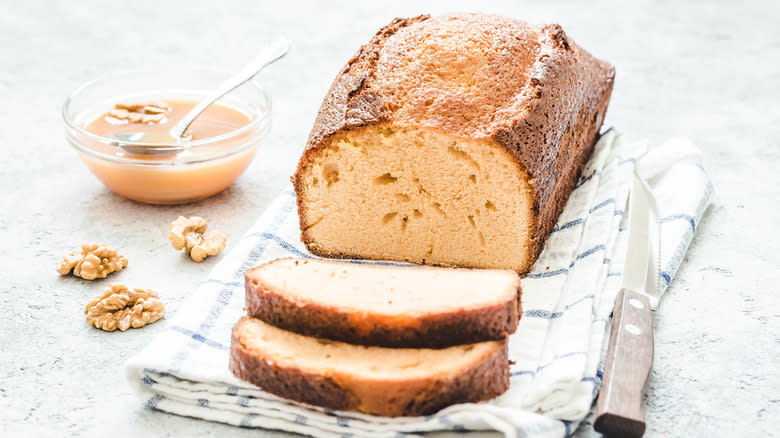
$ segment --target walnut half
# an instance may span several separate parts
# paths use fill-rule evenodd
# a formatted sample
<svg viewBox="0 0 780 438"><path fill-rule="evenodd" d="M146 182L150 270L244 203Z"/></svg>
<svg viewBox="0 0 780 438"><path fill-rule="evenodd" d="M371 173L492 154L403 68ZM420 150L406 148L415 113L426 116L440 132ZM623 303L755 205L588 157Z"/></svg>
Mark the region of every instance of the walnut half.
<svg viewBox="0 0 780 438"><path fill-rule="evenodd" d="M84 312L88 323L105 331L113 331L117 329L124 331L131 327L139 328L152 323L162 318L165 314L165 308L157 293L150 290L136 289L132 291L122 284L111 284L104 290L102 295L95 297L87 304Z"/></svg>
<svg viewBox="0 0 780 438"><path fill-rule="evenodd" d="M82 246L81 251L71 253L65 256L56 270L62 275L67 275L72 271L75 276L90 280L98 278L104 278L111 273L122 269L127 266L128 262L126 258L118 254L117 250L102 244L94 243L87 243Z"/></svg>
<svg viewBox="0 0 780 438"><path fill-rule="evenodd" d="M189 255L194 262L202 262L206 257L216 255L226 246L226 236L222 233L218 231L212 231L206 232L208 226L206 221L201 217L196 216L188 218L180 215L170 226L169 240L170 239L174 248L178 250L184 249L185 253Z"/></svg>
<svg viewBox="0 0 780 438"><path fill-rule="evenodd" d="M170 107L164 102L141 102L130 104L116 104L114 109L108 112L108 116L114 119L131 123L138 123L147 124L162 123L167 122L166 115Z"/></svg>

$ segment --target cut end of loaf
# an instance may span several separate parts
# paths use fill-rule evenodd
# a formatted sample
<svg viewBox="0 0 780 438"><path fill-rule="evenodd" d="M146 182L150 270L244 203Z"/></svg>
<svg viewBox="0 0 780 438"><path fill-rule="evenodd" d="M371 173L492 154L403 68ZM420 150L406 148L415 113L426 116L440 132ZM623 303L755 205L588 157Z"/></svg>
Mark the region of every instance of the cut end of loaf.
<svg viewBox="0 0 780 438"><path fill-rule="evenodd" d="M379 124L359 128L335 135L318 148L307 151L295 178L303 241L313 253L329 257L386 259L433 265L507 269L524 272L530 268L534 255L528 243L532 239L536 218L533 211L533 200L527 174L505 148L488 139L478 140L459 138L431 128L405 128Z"/></svg>

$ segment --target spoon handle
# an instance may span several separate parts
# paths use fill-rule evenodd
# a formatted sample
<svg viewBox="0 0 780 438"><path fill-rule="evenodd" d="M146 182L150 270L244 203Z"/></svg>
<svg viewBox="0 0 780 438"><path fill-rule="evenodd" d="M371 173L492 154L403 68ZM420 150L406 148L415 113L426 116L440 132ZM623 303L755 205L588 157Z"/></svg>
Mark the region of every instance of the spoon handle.
<svg viewBox="0 0 780 438"><path fill-rule="evenodd" d="M283 38L279 38L272 43L270 47L266 50L253 61L223 83L190 111L175 125L171 131L172 136L176 139L180 139L192 122L208 107L225 95L251 79L265 67L280 59L287 53L289 46L288 41Z"/></svg>

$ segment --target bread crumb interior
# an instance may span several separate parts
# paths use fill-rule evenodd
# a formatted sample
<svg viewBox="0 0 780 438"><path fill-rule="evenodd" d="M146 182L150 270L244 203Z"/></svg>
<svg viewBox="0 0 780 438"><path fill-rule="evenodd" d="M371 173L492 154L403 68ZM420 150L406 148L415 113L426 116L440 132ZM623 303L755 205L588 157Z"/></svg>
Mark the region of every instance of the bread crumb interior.
<svg viewBox="0 0 780 438"><path fill-rule="evenodd" d="M528 244L533 224L531 193L526 173L505 149L491 140L472 140L452 136L431 128L400 128L385 123L354 129L334 137L322 148L314 152L302 172L300 192L304 207L304 237L315 250L333 255L395 260L424 264L510 269L520 271L526 268L530 249Z"/></svg>

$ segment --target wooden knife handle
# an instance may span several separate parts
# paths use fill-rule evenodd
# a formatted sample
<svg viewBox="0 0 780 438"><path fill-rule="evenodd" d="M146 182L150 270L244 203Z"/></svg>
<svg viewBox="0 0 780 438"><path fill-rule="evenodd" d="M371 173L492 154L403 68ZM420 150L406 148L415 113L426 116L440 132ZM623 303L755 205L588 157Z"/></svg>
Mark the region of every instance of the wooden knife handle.
<svg viewBox="0 0 780 438"><path fill-rule="evenodd" d="M613 314L613 323L603 376L601 389L596 409L594 429L609 437L640 437L644 434L645 428L642 397L652 365L654 348L652 311L648 297L627 289L622 289L617 297Z"/></svg>

